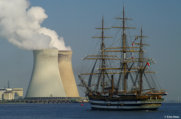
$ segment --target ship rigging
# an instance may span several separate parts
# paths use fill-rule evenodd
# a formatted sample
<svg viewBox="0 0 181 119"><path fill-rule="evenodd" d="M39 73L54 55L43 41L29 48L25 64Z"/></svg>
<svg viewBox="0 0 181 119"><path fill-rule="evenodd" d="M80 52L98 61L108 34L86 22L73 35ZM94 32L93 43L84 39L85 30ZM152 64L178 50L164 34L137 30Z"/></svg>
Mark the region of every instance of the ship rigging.
<svg viewBox="0 0 181 119"><path fill-rule="evenodd" d="M86 94L89 99L93 109L136 109L156 109L160 106L163 101L162 96L167 94L164 90L158 89L157 83L155 81L152 76L155 72L151 71L150 65L155 62L150 58L145 57L144 46L149 46L143 42L146 37L143 33L142 27L140 31L140 35L135 36L134 40L132 42L128 41L127 36L127 29L135 29L135 27L130 27L125 25L127 21L132 19L125 17L125 11L123 6L122 17L115 18L121 22L121 26L115 26L111 28L106 28L104 25L104 18L102 18L102 22L101 27L95 29L101 30L101 35L97 37L92 38L97 38L101 40L100 44L100 48L97 55L89 55L84 58L84 60L94 60L94 63L90 72L88 73L82 73L78 75L82 85L86 88ZM106 46L106 39L112 39L112 37L105 36L105 30L109 30L112 29L121 29L122 32L120 34L121 38L119 42L118 41L119 46L111 47Z"/></svg>

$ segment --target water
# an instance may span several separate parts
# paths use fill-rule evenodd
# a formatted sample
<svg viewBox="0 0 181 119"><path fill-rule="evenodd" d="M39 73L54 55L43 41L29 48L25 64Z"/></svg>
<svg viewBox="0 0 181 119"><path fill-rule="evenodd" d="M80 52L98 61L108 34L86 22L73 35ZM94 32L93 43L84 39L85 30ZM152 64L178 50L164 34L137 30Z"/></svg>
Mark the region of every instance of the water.
<svg viewBox="0 0 181 119"><path fill-rule="evenodd" d="M90 105L88 103L83 105L79 103L74 103L72 104L1 104L0 107L0 119L180 119L181 117L181 102L180 104L176 103L172 103L164 104L162 106L159 110L155 111L104 111L92 110L90 109Z"/></svg>

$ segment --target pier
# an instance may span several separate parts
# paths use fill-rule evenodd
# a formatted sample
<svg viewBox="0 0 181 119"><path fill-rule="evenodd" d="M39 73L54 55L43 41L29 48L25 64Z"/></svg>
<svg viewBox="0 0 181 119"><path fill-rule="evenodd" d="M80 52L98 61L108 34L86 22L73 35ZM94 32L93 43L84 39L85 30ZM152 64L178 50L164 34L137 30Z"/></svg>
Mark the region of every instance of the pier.
<svg viewBox="0 0 181 119"><path fill-rule="evenodd" d="M33 97L29 98L20 99L8 100L2 100L1 99L0 104L24 104L28 103L39 104L52 104L67 103L77 103L84 102L88 102L88 99L85 97Z"/></svg>

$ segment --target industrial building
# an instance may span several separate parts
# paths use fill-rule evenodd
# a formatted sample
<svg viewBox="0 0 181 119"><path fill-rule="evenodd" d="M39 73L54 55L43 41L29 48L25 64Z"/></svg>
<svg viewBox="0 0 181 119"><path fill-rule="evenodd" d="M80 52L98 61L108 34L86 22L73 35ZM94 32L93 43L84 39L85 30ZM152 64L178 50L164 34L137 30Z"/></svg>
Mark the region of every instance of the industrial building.
<svg viewBox="0 0 181 119"><path fill-rule="evenodd" d="M7 100L22 99L23 97L23 88L2 88L4 89L0 89L0 100Z"/></svg>

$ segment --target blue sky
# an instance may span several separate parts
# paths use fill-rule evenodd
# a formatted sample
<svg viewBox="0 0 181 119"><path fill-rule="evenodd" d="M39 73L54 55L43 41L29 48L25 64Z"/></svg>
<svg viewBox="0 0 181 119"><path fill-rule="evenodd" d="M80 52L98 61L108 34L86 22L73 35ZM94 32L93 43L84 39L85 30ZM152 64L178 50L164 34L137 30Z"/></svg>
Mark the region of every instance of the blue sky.
<svg viewBox="0 0 181 119"><path fill-rule="evenodd" d="M157 63L152 67L157 73L157 77L160 83L162 88L166 89L169 94L167 99L177 99L181 94L180 88L181 82L180 77L181 71L180 69L181 65L180 60L181 62L181 47L180 49L181 41L181 29L180 31L181 23L181 1L179 0L112 0L45 0L30 0L30 6L40 6L44 8L48 17L42 25L54 30L56 30L59 35L63 36L65 41L66 45L71 46L73 53L73 66L75 74L78 73L81 68L80 59L90 52L92 49L96 48L97 41L91 37L98 34L95 29L95 28L100 26L101 18L103 15L105 19L105 25L109 27L116 24L114 18L121 15L123 3L124 3L126 11L126 16L133 18L133 21L130 22L130 25L138 28L133 33L138 33L141 26L143 27L144 32L149 38L145 41L150 44L150 47L146 49L148 53L148 56L153 57ZM0 41L0 78L0 88L6 87L9 79L11 87L22 87L26 90L30 79L33 61L33 56L31 51L20 49L15 46L11 44L5 39L1 38Z"/></svg>

